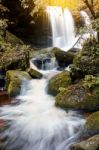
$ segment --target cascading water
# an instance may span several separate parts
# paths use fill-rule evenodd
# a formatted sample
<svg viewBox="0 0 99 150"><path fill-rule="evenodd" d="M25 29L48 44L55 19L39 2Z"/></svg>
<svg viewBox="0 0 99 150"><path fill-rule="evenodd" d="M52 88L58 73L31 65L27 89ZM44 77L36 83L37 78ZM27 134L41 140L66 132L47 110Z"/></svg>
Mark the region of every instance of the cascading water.
<svg viewBox="0 0 99 150"><path fill-rule="evenodd" d="M93 35L96 39L97 35L97 32L92 29L91 20L88 14L86 13L88 12L82 11L80 13L83 18L84 18L85 26L86 26L88 30L86 34L83 35L83 39L86 39L90 37L90 35Z"/></svg>
<svg viewBox="0 0 99 150"><path fill-rule="evenodd" d="M47 78L45 78L45 76L40 80L34 79L30 81L26 81L25 79L22 85L22 89L20 95L16 98L17 102L19 99L19 104L6 106L0 108L0 119L2 119L6 121L8 121L8 125L4 130L0 132L0 140L3 140L2 144L0 148L1 149L3 144L5 150L69 150L69 146L73 143L74 143L79 134L83 125L85 121L79 113L71 111L67 112L63 110L56 107L55 106L55 102L54 97L47 94L46 90L49 78L56 71L49 70L49 73L47 73ZM46 75L46 71L42 71L45 72Z"/></svg>
<svg viewBox="0 0 99 150"><path fill-rule="evenodd" d="M74 21L72 16L69 10L70 9L64 9L64 12L61 7L55 6L49 6L48 5L47 10L50 20L52 28L52 33L53 47L57 47L61 48L65 50L69 50L74 44L77 40L76 36L75 38L75 33L74 29L75 31Z"/></svg>

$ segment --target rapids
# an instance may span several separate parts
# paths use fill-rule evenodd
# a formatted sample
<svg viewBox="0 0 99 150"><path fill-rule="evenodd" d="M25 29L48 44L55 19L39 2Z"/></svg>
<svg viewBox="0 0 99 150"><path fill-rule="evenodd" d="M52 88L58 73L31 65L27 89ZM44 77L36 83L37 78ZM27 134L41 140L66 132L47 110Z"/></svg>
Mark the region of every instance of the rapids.
<svg viewBox="0 0 99 150"><path fill-rule="evenodd" d="M35 79L28 81L24 80L22 85L22 89L20 95L15 98L18 103L11 105L7 105L0 108L0 119L2 119L6 121L7 122L7 126L0 133L0 140L3 140L2 144L0 148L1 150L2 146L3 146L5 150L69 150L70 145L75 142L78 137L85 122L85 121L79 113L80 112L66 111L56 107L55 104L55 97L52 96L47 94L47 86L49 78L55 74L59 72L55 70L55 69L47 71L43 71L44 75L44 76L41 80Z"/></svg>

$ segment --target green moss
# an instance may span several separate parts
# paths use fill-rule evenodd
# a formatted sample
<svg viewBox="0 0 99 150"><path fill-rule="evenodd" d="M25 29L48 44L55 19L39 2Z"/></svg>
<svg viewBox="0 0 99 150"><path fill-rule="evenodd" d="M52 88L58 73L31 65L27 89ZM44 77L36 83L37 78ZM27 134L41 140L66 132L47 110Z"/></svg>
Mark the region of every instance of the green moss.
<svg viewBox="0 0 99 150"><path fill-rule="evenodd" d="M99 148L99 135L96 135L88 139L78 143L72 145L72 146L71 150L98 150Z"/></svg>
<svg viewBox="0 0 99 150"><path fill-rule="evenodd" d="M89 116L87 120L85 125L85 129L87 133L92 135L95 134L99 134L99 111L98 111L94 113Z"/></svg>
<svg viewBox="0 0 99 150"><path fill-rule="evenodd" d="M12 71L7 71L6 76L7 82L6 87L9 94L9 95L14 96L18 95L20 93L22 82L24 79L30 80L31 78L28 74L27 72L21 71L19 71L15 70L17 71L10 70Z"/></svg>
<svg viewBox="0 0 99 150"><path fill-rule="evenodd" d="M50 80L48 86L48 93L50 94L57 95L55 94L59 93L59 88L64 88L71 84L71 80L70 73L67 71L63 71L63 72L55 76L51 79Z"/></svg>
<svg viewBox="0 0 99 150"><path fill-rule="evenodd" d="M56 97L56 105L64 108L76 109L90 111L94 111L95 109L95 111L99 109L99 87L96 83L96 87L95 84L93 87L93 81L92 84L92 88L83 86L83 82L85 81L80 82L80 83L69 86L67 86L69 87L60 91L60 92ZM89 85L89 83L85 83L88 85Z"/></svg>
<svg viewBox="0 0 99 150"><path fill-rule="evenodd" d="M43 75L39 72L38 71L31 68L30 69L29 67L28 72L32 78L38 78L38 79L42 78Z"/></svg>
<svg viewBox="0 0 99 150"><path fill-rule="evenodd" d="M84 43L82 51L78 52L78 53L74 59L73 64L72 66L71 64L71 68L72 76L75 76L76 78L80 77L78 78L82 77L81 78L85 76L86 75L91 75L98 74L99 72L99 43L96 43L98 42L94 39L90 39L88 40Z"/></svg>

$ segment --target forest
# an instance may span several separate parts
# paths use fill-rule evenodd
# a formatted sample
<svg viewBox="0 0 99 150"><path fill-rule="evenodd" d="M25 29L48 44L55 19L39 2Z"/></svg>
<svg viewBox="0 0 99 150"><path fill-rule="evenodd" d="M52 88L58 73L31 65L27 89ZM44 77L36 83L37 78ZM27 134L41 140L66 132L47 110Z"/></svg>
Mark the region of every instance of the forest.
<svg viewBox="0 0 99 150"><path fill-rule="evenodd" d="M25 0L0 0L0 150L99 150L99 0Z"/></svg>

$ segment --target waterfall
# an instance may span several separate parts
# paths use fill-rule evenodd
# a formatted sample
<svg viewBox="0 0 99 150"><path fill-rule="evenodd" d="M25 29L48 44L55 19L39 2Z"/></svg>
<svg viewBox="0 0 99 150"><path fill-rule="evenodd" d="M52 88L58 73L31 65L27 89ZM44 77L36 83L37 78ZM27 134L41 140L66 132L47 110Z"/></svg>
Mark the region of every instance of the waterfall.
<svg viewBox="0 0 99 150"><path fill-rule="evenodd" d="M84 21L86 26L90 26L91 24L91 20L89 16L85 11L81 11L80 13L81 15L84 19Z"/></svg>
<svg viewBox="0 0 99 150"><path fill-rule="evenodd" d="M74 29L75 31L74 21L72 16L69 10L70 9L64 9L64 12L61 7L55 6L49 6L48 5L47 10L50 20L52 28L52 35L53 47L58 47L66 51L72 47L77 39L76 37L75 39L75 34Z"/></svg>
<svg viewBox="0 0 99 150"><path fill-rule="evenodd" d="M86 28L86 32L87 33L83 34L83 39L82 39L80 44L83 44L86 39L90 38L90 36L94 35L92 36L96 38L97 36L97 32L92 29L91 21L90 16L86 13L88 12L82 11L80 13L84 20Z"/></svg>

